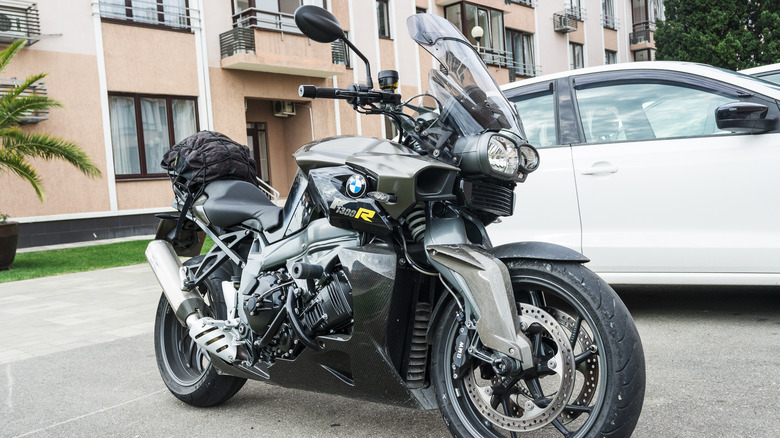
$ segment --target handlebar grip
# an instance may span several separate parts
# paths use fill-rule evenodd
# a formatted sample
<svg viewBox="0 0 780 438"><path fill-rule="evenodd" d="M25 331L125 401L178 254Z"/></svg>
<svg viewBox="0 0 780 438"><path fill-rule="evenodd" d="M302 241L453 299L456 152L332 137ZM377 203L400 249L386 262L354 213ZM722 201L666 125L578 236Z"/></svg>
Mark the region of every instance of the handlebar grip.
<svg viewBox="0 0 780 438"><path fill-rule="evenodd" d="M299 96L306 98L328 98L332 99L343 98L345 97L340 95L336 93L343 90L336 88L321 87L317 87L312 85L301 85L299 88Z"/></svg>

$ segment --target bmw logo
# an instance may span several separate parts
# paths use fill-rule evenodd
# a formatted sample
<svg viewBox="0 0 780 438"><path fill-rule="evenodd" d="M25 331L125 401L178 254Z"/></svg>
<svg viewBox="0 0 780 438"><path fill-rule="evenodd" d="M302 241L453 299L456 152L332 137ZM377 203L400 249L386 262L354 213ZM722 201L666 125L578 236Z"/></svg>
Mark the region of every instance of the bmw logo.
<svg viewBox="0 0 780 438"><path fill-rule="evenodd" d="M346 191L348 195L352 198L358 198L364 195L365 191L366 193L367 185L366 178L359 174L355 174L350 176L346 184Z"/></svg>

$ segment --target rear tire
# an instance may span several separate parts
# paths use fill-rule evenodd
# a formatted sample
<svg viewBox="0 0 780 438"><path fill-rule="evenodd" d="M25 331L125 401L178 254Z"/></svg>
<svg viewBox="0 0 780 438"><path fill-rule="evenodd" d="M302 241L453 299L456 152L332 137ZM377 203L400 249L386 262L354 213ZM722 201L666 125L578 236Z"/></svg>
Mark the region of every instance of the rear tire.
<svg viewBox="0 0 780 438"><path fill-rule="evenodd" d="M491 373L490 367L480 367L481 362L471 357L467 359L473 365L461 376L453 377L453 356L457 336L462 326L457 320L458 307L452 300L444 310L435 330L431 373L441 413L453 436L460 437L544 436L555 437L629 437L634 430L642 408L645 386L645 366L642 345L635 325L627 309L613 289L591 271L580 264L521 259L506 261L518 305L539 308L556 320L566 336L564 342L575 339L570 345L577 360L572 383L573 389L564 409L558 413L553 422L541 427L525 421L528 430L511 429L502 416L514 419L516 429L526 413L524 409L529 400L552 399L556 393L544 382L555 381L555 374L516 377L514 386L499 396L501 377ZM559 348L547 332L525 333L531 341L541 345L533 350L535 358L545 364ZM480 393L489 400L475 403ZM537 407L527 412L529 417Z"/></svg>
<svg viewBox="0 0 780 438"><path fill-rule="evenodd" d="M154 340L157 363L163 382L173 395L188 404L200 407L212 406L225 402L237 393L245 383L247 379L231 376L219 375L213 365L207 352L203 350L190 338L188 329L179 323L164 294L159 302L155 320ZM200 291L210 308L211 316L217 319L226 319L226 310L221 285L222 281L230 279L231 272L224 264L200 285ZM185 265L197 264L203 258L201 256L189 260Z"/></svg>

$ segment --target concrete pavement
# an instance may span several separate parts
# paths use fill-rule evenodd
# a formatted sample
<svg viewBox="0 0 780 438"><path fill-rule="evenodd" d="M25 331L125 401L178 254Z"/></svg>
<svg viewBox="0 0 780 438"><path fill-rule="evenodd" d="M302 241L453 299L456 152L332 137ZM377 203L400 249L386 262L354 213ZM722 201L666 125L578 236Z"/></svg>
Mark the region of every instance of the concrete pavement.
<svg viewBox="0 0 780 438"><path fill-rule="evenodd" d="M153 330L154 317L161 290L154 275L147 264L137 265L4 283L0 283L0 342L0 365L30 358L149 333Z"/></svg>

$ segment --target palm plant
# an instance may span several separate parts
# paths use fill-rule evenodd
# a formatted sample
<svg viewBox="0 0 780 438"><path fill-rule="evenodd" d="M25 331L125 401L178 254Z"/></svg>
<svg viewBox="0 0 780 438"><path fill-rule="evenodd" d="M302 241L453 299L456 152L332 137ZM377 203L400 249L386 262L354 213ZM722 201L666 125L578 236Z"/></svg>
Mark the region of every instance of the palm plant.
<svg viewBox="0 0 780 438"><path fill-rule="evenodd" d="M33 187L40 201L44 200L44 195L41 177L28 161L30 158L61 159L71 164L83 173L91 177L97 177L102 174L84 151L76 144L48 134L26 132L20 128L20 119L32 111L43 111L56 107L62 107L61 103L46 96L25 94L32 85L45 77L47 73L40 73L27 78L8 92L0 97L0 174L9 171L28 181ZM26 40L18 40L0 52L0 73L8 65L15 55L25 44Z"/></svg>

